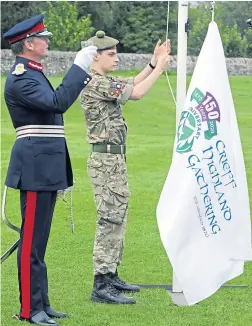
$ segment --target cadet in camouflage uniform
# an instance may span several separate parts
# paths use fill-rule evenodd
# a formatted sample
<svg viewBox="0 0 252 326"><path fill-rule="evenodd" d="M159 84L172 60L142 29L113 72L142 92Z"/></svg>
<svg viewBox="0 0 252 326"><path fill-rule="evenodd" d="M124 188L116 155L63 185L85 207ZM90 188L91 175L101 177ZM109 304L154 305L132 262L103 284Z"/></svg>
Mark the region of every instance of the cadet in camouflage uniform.
<svg viewBox="0 0 252 326"><path fill-rule="evenodd" d="M97 212L97 226L95 238L93 255L94 271L94 285L91 297L91 301L110 303L117 303L132 304L136 302L134 298L124 296L122 292L138 292L140 287L128 284L120 279L117 272L117 267L121 262L127 218L128 202L130 194L128 186L125 155L126 150L127 127L123 117L121 106L129 100L137 100L147 93L157 79L168 66L168 55L170 51L170 45L169 41L163 44L159 41L156 46L151 63L135 78L124 78L107 76L109 72L116 70L118 63L116 48L118 41L105 35L104 31L99 31L86 43L96 45L98 53L93 62L91 74L92 79L82 92L80 98L81 105L84 110L85 119L87 127L88 141L91 145L91 154L88 160L88 174L92 184Z"/></svg>

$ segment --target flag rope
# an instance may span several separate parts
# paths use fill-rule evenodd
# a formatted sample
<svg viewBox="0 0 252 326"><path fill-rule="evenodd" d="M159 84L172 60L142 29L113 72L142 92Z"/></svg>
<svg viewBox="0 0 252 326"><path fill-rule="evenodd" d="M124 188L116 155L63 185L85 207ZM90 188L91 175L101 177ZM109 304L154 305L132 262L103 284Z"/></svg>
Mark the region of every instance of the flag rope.
<svg viewBox="0 0 252 326"><path fill-rule="evenodd" d="M168 1L167 6L167 16L166 33L166 41L168 40L169 26L169 22L170 6L170 1ZM165 73L168 85L170 89L171 94L176 107L177 110L177 105L175 97L170 83L169 77L167 71L165 71Z"/></svg>

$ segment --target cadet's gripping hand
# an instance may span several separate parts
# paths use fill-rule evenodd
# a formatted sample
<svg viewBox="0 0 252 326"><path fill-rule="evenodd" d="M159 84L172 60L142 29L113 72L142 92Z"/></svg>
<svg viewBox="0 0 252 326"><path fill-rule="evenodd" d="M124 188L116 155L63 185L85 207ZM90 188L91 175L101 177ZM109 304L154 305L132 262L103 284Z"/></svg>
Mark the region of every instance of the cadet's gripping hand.
<svg viewBox="0 0 252 326"><path fill-rule="evenodd" d="M163 43L161 43L161 40L158 41L155 47L152 59L151 60L152 65L155 66L156 66L158 59L165 54L170 54L171 50L171 44L169 39Z"/></svg>
<svg viewBox="0 0 252 326"><path fill-rule="evenodd" d="M159 58L157 62L156 68L154 69L156 69L163 72L164 71L168 69L169 65L169 55L167 53L163 53L165 54L162 54Z"/></svg>
<svg viewBox="0 0 252 326"><path fill-rule="evenodd" d="M84 48L80 50L77 54L75 58L74 63L84 70L88 69L91 65L93 61L94 56L97 54L97 47L92 45L89 46Z"/></svg>

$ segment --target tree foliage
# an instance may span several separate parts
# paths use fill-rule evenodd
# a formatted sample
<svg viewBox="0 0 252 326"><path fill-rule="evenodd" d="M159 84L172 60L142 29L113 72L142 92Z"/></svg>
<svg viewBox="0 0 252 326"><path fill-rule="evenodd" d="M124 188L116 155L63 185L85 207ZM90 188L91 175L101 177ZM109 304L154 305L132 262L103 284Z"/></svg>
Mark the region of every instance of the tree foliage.
<svg viewBox="0 0 252 326"><path fill-rule="evenodd" d="M121 40L126 51L126 52L147 53L152 52L155 45L159 38L164 42L166 37L167 9L167 2L151 1L153 2L130 2L128 5L128 13L123 23L124 28ZM170 6L169 25L168 38L171 39L172 49L176 50L177 38L177 2L171 2Z"/></svg>
<svg viewBox="0 0 252 326"><path fill-rule="evenodd" d="M4 48L8 48L8 43L7 41L3 39L3 34L16 24L24 20L36 15L40 14L43 9L44 11L46 3L41 1L36 2L32 1L2 1L1 4L1 47Z"/></svg>
<svg viewBox="0 0 252 326"><path fill-rule="evenodd" d="M242 57L244 54L244 44L241 36L239 32L238 31L238 27L236 24L232 27L227 27L223 28L221 35L224 49L224 51L227 57Z"/></svg>
<svg viewBox="0 0 252 326"><path fill-rule="evenodd" d="M227 27L231 28L235 25L237 25L237 29L241 36L243 37L246 32L248 28L247 27L246 21L248 18L252 18L252 1L216 1L216 6L215 4L216 10L216 19L218 23L221 22L223 26L223 27Z"/></svg>
<svg viewBox="0 0 252 326"><path fill-rule="evenodd" d="M53 1L49 2L41 1L1 1L2 20L1 24L2 32L5 32L16 23L44 11L46 25L54 34L49 48L53 50L71 51L78 50L80 41L87 39L97 30L104 30L107 35L117 38L120 42L118 48L120 52L148 53L153 51L153 47L159 38L164 41L166 36L167 8L167 1L161 1ZM215 18L220 31L226 56L245 56L252 57L251 32L246 24L246 20L252 16L252 1L215 1ZM189 2L190 32L188 40L188 55L198 55L202 46L211 19L210 2L206 1ZM168 36L171 40L172 46L172 54L176 54L177 46L177 25L178 1L170 1L169 28ZM2 48L8 47L7 43L2 39Z"/></svg>
<svg viewBox="0 0 252 326"><path fill-rule="evenodd" d="M188 41L188 52L192 55L197 56L199 53L203 44L207 32L209 21L209 14L205 11L203 7L202 8L201 6L196 9L192 10L190 9L189 13L189 17L191 17L191 12L192 14L192 18L190 18L190 31Z"/></svg>
<svg viewBox="0 0 252 326"><path fill-rule="evenodd" d="M252 14L252 1L236 1L232 2L228 1L218 1L215 5L215 21L217 22L222 40L225 54L228 57L236 57L251 56L251 47L250 32L246 23L248 13ZM194 55L198 55L203 44L211 17L210 6L212 5L208 2L200 2L196 7L190 8L189 13L191 24L191 31L188 42L188 53Z"/></svg>
<svg viewBox="0 0 252 326"><path fill-rule="evenodd" d="M245 42L244 41L245 51L245 55L243 56L247 57L245 56L249 57L252 57L252 32L251 28L250 30L248 29L245 34L244 36Z"/></svg>
<svg viewBox="0 0 252 326"><path fill-rule="evenodd" d="M53 37L50 43L50 47L55 50L68 51L75 51L80 49L80 42L90 37L94 29L91 26L91 21L90 16L83 16L78 19L78 11L76 2L60 1L54 2L50 1L46 12L45 21L48 30L53 32Z"/></svg>
<svg viewBox="0 0 252 326"><path fill-rule="evenodd" d="M94 27L98 30L110 29L108 30L110 30L114 28L114 22L115 24L113 10L110 2L104 1L78 1L77 6L78 4L78 18L88 15L92 16L92 23Z"/></svg>

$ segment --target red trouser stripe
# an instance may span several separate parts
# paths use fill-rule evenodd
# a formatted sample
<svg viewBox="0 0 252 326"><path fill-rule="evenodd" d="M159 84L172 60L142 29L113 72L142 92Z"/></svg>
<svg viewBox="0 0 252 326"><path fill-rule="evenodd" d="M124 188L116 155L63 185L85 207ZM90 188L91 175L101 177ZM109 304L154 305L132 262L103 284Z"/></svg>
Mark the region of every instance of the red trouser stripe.
<svg viewBox="0 0 252 326"><path fill-rule="evenodd" d="M26 318L30 318L30 300L31 292L30 281L31 277L30 272L31 267L30 266L30 260L31 256L32 244L34 225L36 209L37 192L27 192L26 207L24 227L23 234L23 238L21 252L21 278L22 308L21 317Z"/></svg>

